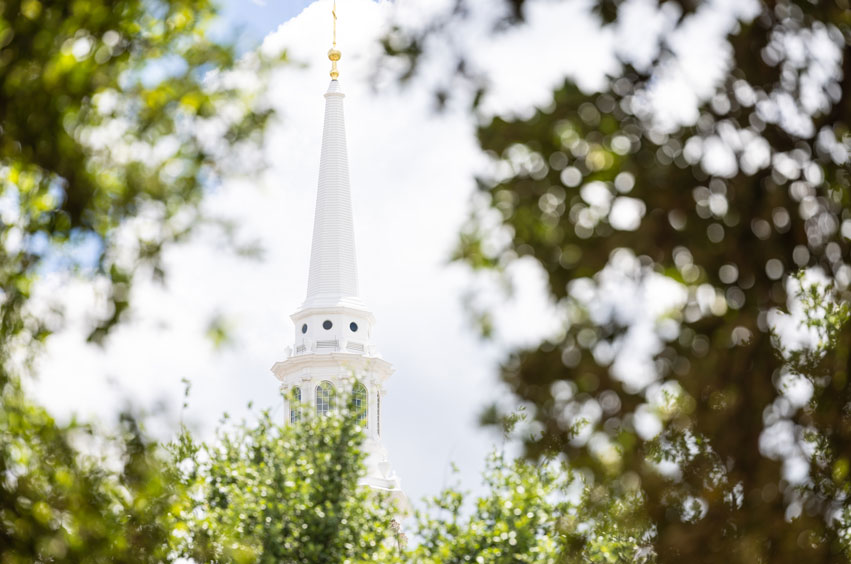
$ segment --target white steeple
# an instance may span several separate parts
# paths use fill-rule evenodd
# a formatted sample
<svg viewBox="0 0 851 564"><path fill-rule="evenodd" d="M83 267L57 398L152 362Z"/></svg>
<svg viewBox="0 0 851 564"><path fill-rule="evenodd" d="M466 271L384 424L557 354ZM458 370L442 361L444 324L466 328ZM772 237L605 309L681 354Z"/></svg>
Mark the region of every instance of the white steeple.
<svg viewBox="0 0 851 564"><path fill-rule="evenodd" d="M358 296L357 270L343 107L343 95L338 79L337 63L341 56L335 43L328 55L332 63L331 82L325 95L325 113L307 295L305 302L291 317L295 327L295 345L284 360L273 364L272 372L280 382L286 409L286 421L291 424L299 421L305 408L322 414L334 408L343 396L362 407L362 425L365 430L366 472L363 483L373 488L390 492L400 511L408 511L408 503L381 440L382 422L381 406L386 394L384 383L394 372L392 365L381 357L372 341L375 319Z"/></svg>
<svg viewBox="0 0 851 564"><path fill-rule="evenodd" d="M333 79L325 95L326 103L315 214L307 296L302 308L347 306L357 308L364 308L358 296L357 262L355 248L343 105L344 95L337 79Z"/></svg>

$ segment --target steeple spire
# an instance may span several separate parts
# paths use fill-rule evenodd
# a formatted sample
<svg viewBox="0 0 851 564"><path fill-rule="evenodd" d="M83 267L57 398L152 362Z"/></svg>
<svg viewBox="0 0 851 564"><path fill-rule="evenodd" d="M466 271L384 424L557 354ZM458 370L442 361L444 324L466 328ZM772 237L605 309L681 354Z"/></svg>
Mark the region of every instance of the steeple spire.
<svg viewBox="0 0 851 564"><path fill-rule="evenodd" d="M344 95L337 79L336 62L341 54L333 46L329 53L332 64L332 80L325 95L326 102L311 256L307 295L303 308L324 308L341 306L359 308L365 307L358 297L357 266L354 237L343 103ZM331 12L336 23L336 9Z"/></svg>

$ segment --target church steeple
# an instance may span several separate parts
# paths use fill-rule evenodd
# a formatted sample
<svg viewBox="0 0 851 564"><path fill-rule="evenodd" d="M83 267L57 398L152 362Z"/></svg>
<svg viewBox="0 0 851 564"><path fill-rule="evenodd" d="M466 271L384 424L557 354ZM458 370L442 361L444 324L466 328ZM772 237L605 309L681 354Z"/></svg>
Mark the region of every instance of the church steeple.
<svg viewBox="0 0 851 564"><path fill-rule="evenodd" d="M386 392L383 384L393 373L393 366L381 357L373 342L374 317L359 298L351 199L343 108L344 95L337 79L340 53L336 48L336 9L334 9L335 35L329 58L332 63L331 82L325 94L325 112L307 294L304 304L291 316L295 329L294 345L285 359L274 364L271 370L280 382L286 408L286 422L297 423L307 409L322 415L334 409L338 397L345 397L363 410L358 419L365 431L366 473L361 482L373 488L389 492L398 501L400 510L407 507L407 501L381 440L382 424L381 405Z"/></svg>

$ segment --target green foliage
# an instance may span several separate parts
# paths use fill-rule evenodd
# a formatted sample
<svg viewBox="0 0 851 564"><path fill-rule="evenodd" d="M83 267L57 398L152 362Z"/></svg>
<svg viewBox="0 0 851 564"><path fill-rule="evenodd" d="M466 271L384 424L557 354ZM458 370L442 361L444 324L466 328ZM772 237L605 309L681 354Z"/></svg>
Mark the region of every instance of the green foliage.
<svg viewBox="0 0 851 564"><path fill-rule="evenodd" d="M210 40L207 33L217 9L210 0L8 0L0 4L0 196L5 205L0 230L0 290L3 294L0 315L0 348L6 351L13 339L24 346L43 339L53 327L41 316L28 315L26 306L36 276L42 269L65 270L83 266L103 281L110 309L90 335L99 342L128 308L129 286L141 264L158 276L164 276L158 260L163 247L186 236L197 219L197 207L205 188L241 147L256 138L270 112L253 108L252 87L222 78L236 65L232 46ZM263 63L257 59L244 62L256 72ZM80 257L81 248L91 256Z"/></svg>
<svg viewBox="0 0 851 564"><path fill-rule="evenodd" d="M409 553L409 561L427 564L472 562L497 564L502 563L652 563L653 554L648 545L651 535L646 519L641 518L642 501L634 487L631 492L614 499L605 488L587 486L582 476L572 472L565 465L552 462L537 464L521 459L510 461L503 452L494 452L488 457L483 479L486 490L483 496L472 500L457 488L450 487L428 501L426 511L418 512L416 529L419 545Z"/></svg>
<svg viewBox="0 0 851 564"><path fill-rule="evenodd" d="M363 475L362 431L358 424L358 409L339 409L320 417L305 405L299 424L279 426L265 413L252 425L223 426L214 442L199 444L186 432L171 448L186 501L174 535L178 541L173 554L199 562L290 562L333 563L343 562L494 563L653 563L652 534L635 481L626 480L617 498L603 487L588 487L583 477L554 462L535 464L523 459L511 460L504 453L492 452L483 475L484 495L475 499L451 486L427 502L424 511L417 511L415 522L400 528L398 506L384 494L357 484ZM413 547L405 548L408 535L416 539Z"/></svg>
<svg viewBox="0 0 851 564"><path fill-rule="evenodd" d="M326 416L315 416L305 405L300 423L288 427L275 424L267 411L256 424L222 428L213 444L198 444L186 433L173 447L177 466L182 469L182 482L193 501L185 513L184 534L179 553L198 562L262 562L358 563L391 561L396 545L391 527L396 507L386 496L358 484L363 472L362 430L358 425L356 411L336 411Z"/></svg>
<svg viewBox="0 0 851 564"><path fill-rule="evenodd" d="M448 488L428 502L428 512L418 512L418 529L422 539L414 551L412 561L427 563L479 562L484 563L535 562L542 563L557 562L559 546L555 526L559 515L567 512L567 503L558 494L565 481L561 474L520 461L513 464L506 461L504 454L495 453L489 456L483 479L488 490L486 495L474 501L474 508L469 516L465 515L466 496L456 488Z"/></svg>
<svg viewBox="0 0 851 564"><path fill-rule="evenodd" d="M131 416L122 418L121 433L112 436L83 425L57 426L44 410L31 406L21 395L9 393L0 416L0 471L4 477L0 491L0 562L12 564L36 562L174 562L184 557L196 562L268 562L355 563L399 561L399 537L392 527L396 506L385 496L358 484L363 472L362 432L355 411L338 411L320 418L305 407L303 421L293 426L279 426L265 412L254 425L224 423L214 441L201 444L186 431L165 451L145 438Z"/></svg>
<svg viewBox="0 0 851 564"><path fill-rule="evenodd" d="M88 426L73 423L66 426L58 425L45 410L32 405L19 392L8 390L3 397L3 408L0 412L0 510L0 562L7 564L28 564L34 562L162 562L169 559L173 532L185 497L174 472L157 446L145 439L132 417L123 417L117 435L107 435Z"/></svg>
<svg viewBox="0 0 851 564"><path fill-rule="evenodd" d="M515 352L504 364L503 378L536 425L525 447L532 458L565 455L572 468L589 472L615 496L625 475L638 484L654 530L654 548L660 562L841 562L849 558L851 417L851 324L847 323L851 269L851 103L851 21L845 0L760 2L755 19L738 22L729 37L729 68L710 93L698 93L697 119L686 124L663 123L645 102L676 62L673 34L684 34L720 5L676 0L662 3L677 16L671 29L658 36L658 57L640 69L625 61L602 92L582 92L569 80L553 94L553 103L530 117L492 119L479 129L479 144L494 163L494 175L479 179L479 203L461 236L457 257L475 269L509 270L516 260L533 258L546 274L550 296L567 313L563 332L537 347ZM686 297L655 318L642 320L602 308L613 276L636 288L666 279ZM388 51L409 61L411 74L437 36L477 13L461 0L444 17L410 31L398 27L388 38ZM771 325L779 312L804 308L804 322L817 337L813 346L784 343ZM642 323L649 323L649 377L635 378L640 366L620 366L615 360ZM602 29L616 33L622 2L592 2ZM799 271L822 276L826 284L788 293ZM487 80L459 54L459 76L484 89ZM524 1L493 7L494 14L524 13ZM628 223L614 217L617 205L634 210ZM728 156L728 167L718 167L719 152ZM513 24L497 17L496 32ZM447 91L438 87L437 100L443 103ZM789 381L798 386L797 398L788 389Z"/></svg>
<svg viewBox="0 0 851 564"><path fill-rule="evenodd" d="M269 111L255 108L251 88L238 89L222 78L235 67L233 47L210 40L206 34L216 10L209 0L0 0L0 271L0 562L163 562L172 559L173 533L187 499L175 472L157 445L145 439L132 416L125 416L113 435L80 423L60 424L26 397L20 383L45 338L56 326L62 312L29 304L36 278L45 272L79 272L98 281L110 306L90 335L99 342L129 307L130 286L140 266L162 278L159 260L163 247L186 236L198 219L198 203L231 152L244 152L262 130ZM265 63L259 60L245 62L258 71Z"/></svg>

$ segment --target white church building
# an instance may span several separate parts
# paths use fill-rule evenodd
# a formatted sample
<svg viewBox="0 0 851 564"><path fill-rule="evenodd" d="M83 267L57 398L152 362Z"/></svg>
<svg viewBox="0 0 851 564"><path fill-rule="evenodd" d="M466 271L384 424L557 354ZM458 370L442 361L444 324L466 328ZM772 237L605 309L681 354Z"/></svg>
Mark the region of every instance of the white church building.
<svg viewBox="0 0 851 564"><path fill-rule="evenodd" d="M382 443L382 402L385 394L384 383L394 372L393 366L381 357L374 343L375 318L359 296L356 252L354 234L343 105L344 95L338 78L337 63L341 55L334 45L327 55L332 62L331 81L325 96L325 109L318 185L306 300L291 317L295 327L294 345L287 358L274 364L271 371L279 381L285 404L286 421L291 425L301 420L303 409L313 409L318 414L324 414L334 409L341 397L348 397L359 414L367 436L363 447L367 452L365 484L372 488L389 492L405 508L407 504L399 479L390 464L386 449Z"/></svg>

